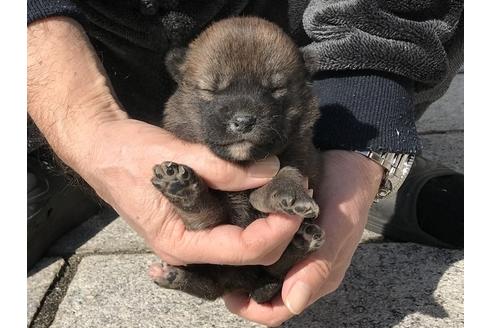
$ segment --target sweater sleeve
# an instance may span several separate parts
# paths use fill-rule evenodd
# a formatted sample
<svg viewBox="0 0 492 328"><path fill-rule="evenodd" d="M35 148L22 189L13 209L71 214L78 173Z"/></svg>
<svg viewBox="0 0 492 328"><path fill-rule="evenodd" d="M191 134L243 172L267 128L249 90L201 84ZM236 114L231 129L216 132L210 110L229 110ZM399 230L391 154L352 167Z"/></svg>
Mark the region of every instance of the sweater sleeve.
<svg viewBox="0 0 492 328"><path fill-rule="evenodd" d="M414 153L419 152L420 146L415 126L414 107L423 104L428 104L442 96L463 61L463 0L451 0L445 3L437 0L389 1L357 0L335 1L311 0L303 14L303 25L310 42L302 48L308 67L315 76L314 87L320 99L322 117L315 131L315 142L322 149L366 149L395 152Z"/></svg>
<svg viewBox="0 0 492 328"><path fill-rule="evenodd" d="M413 154L418 152L421 147L415 125L414 96L413 81L392 74L366 70L358 71L324 72L316 75L313 84L314 90L318 97L321 116L315 128L314 142L316 146L322 150L336 149L385 151L389 152Z"/></svg>
<svg viewBox="0 0 492 328"><path fill-rule="evenodd" d="M65 16L73 18L78 20L82 19L82 15L76 0L27 0L27 25L37 20L53 16Z"/></svg>

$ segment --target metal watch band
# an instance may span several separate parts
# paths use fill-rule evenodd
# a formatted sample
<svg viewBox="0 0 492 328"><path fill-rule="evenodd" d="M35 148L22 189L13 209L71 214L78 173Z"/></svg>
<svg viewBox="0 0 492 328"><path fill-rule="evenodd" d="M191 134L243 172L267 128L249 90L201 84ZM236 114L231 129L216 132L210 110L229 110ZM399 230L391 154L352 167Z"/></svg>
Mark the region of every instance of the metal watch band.
<svg viewBox="0 0 492 328"><path fill-rule="evenodd" d="M356 150L356 152L368 158L384 167L385 171L380 187L375 199L375 202L386 197L400 188L408 175L415 159L415 155L411 154L402 154L383 152L380 153L367 150L368 151L360 151Z"/></svg>

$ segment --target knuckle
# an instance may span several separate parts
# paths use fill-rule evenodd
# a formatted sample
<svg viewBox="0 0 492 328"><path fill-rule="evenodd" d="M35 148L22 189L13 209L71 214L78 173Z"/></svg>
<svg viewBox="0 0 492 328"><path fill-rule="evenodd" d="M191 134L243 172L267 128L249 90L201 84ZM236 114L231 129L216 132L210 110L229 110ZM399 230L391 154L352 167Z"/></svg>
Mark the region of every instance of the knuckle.
<svg viewBox="0 0 492 328"><path fill-rule="evenodd" d="M167 248L162 244L160 243L154 246L151 245L151 247L157 257L161 260L167 263L170 263L175 262L175 258L176 254L170 254Z"/></svg>
<svg viewBox="0 0 492 328"><path fill-rule="evenodd" d="M273 252L262 256L260 260L260 264L265 266L269 266L272 265L278 261L279 261L283 253L280 251L275 251Z"/></svg>
<svg viewBox="0 0 492 328"><path fill-rule="evenodd" d="M328 270L328 274L326 276L324 273L326 268L320 268L318 265L317 271L325 282L324 287L325 293L332 293L336 291L342 284L343 280L344 280L345 272L337 272L337 270L333 271L332 272L329 268ZM325 265L320 265L323 266Z"/></svg>
<svg viewBox="0 0 492 328"><path fill-rule="evenodd" d="M224 303L228 311L232 313L232 314L239 315L239 308L235 307L236 306L231 306L230 302L229 301L226 297L223 297Z"/></svg>
<svg viewBox="0 0 492 328"><path fill-rule="evenodd" d="M329 280L327 279L332 278L331 275L332 269L331 265L328 261L320 259L319 259L313 262L313 269L320 278L324 281Z"/></svg>
<svg viewBox="0 0 492 328"><path fill-rule="evenodd" d="M215 187L222 187L230 185L232 181L233 182L237 175L237 173L234 169L231 164L225 162L218 160L211 166L214 168L208 171L213 173L208 178Z"/></svg>

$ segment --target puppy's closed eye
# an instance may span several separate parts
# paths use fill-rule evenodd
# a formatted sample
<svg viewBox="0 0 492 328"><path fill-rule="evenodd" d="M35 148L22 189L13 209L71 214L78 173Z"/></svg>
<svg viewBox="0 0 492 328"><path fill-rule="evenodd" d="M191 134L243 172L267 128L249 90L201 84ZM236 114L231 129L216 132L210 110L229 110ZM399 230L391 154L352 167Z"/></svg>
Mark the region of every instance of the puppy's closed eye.
<svg viewBox="0 0 492 328"><path fill-rule="evenodd" d="M216 95L225 89L229 86L230 80L222 80L212 79L214 80L203 81L199 81L199 82L196 86L196 88L200 93L204 95L204 98L210 98Z"/></svg>
<svg viewBox="0 0 492 328"><path fill-rule="evenodd" d="M216 92L216 89L209 87L198 87L198 90L203 92L210 93L212 94Z"/></svg>
<svg viewBox="0 0 492 328"><path fill-rule="evenodd" d="M274 98L280 98L286 95L288 90L288 88L286 87L282 87L278 86L280 87L275 87L271 88L270 92Z"/></svg>
<svg viewBox="0 0 492 328"><path fill-rule="evenodd" d="M195 86L195 89L197 93L201 98L209 101L212 100L215 95L217 91L216 88L210 85L203 84L199 84Z"/></svg>

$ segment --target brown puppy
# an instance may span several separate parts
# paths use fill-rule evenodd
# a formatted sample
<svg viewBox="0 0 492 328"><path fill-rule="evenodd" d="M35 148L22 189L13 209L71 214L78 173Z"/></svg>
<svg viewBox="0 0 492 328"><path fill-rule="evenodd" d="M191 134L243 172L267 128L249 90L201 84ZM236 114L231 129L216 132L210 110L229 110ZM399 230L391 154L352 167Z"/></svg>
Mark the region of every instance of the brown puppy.
<svg viewBox="0 0 492 328"><path fill-rule="evenodd" d="M189 230L204 229L227 223L245 227L258 217L265 217L267 213L281 212L298 215L308 219L317 217L319 208L303 186L303 176L307 176L311 183L315 182L320 166L319 154L312 144L312 128L319 115L318 106L308 81L309 77L299 50L290 38L276 25L258 18L230 18L215 23L198 36L186 49L175 49L167 56L167 67L178 84L177 90L166 104L163 127L180 138L191 142L205 144L222 159L243 164L277 154L282 168L271 182L259 189L240 192L223 192L210 189L189 167L170 162L155 166L152 182L175 206ZM214 299L231 290L247 291L258 303L268 301L281 289L283 279L289 268L308 253L320 247L324 240L324 233L318 226L305 221L280 260L271 266L245 266L191 265L184 267L174 267L164 264L151 266L151 275L160 286L180 290L207 299Z"/></svg>

